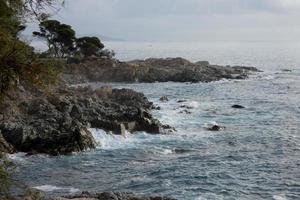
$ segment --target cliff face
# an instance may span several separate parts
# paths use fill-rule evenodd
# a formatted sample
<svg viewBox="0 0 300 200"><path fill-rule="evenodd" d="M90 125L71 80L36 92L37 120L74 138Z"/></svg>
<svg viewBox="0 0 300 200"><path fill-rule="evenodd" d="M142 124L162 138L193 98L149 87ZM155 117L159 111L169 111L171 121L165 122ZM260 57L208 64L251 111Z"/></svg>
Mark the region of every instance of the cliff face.
<svg viewBox="0 0 300 200"><path fill-rule="evenodd" d="M202 61L194 63L191 62L182 58L174 58L160 59L150 58L152 59L141 60L137 60L126 62L121 62L117 60L111 60L91 59L79 64L69 64L66 68L63 77L69 83L98 82L165 82L169 81L180 82L205 82L216 81L224 78L229 79L246 79L249 73L259 71L253 67L233 66L235 67L211 65L206 61Z"/></svg>

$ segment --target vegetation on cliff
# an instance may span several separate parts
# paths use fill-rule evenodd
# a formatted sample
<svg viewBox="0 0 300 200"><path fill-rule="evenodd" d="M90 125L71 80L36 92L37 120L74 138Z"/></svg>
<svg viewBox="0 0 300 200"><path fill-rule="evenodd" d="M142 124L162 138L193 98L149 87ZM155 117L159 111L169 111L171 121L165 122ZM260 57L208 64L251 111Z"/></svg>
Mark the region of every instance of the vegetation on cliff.
<svg viewBox="0 0 300 200"><path fill-rule="evenodd" d="M43 1L41 0L37 1L29 0L24 1L18 0L0 0L0 97L1 99L12 89L18 86L20 82L40 87L46 87L49 83L53 83L57 80L57 76L59 72L59 66L57 62L48 60L46 61L39 59L35 53L33 48L20 39L19 34L23 29L24 31L26 21L31 17L39 18L44 14L40 11L47 5L52 6L54 1L47 0Z"/></svg>

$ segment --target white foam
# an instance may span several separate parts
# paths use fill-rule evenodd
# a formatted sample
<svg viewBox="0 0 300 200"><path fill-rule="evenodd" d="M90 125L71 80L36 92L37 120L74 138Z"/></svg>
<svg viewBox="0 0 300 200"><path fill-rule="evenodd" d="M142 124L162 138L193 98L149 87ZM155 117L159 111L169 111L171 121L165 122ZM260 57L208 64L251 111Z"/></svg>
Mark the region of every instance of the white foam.
<svg viewBox="0 0 300 200"><path fill-rule="evenodd" d="M125 136L120 135L116 135L109 133L105 132L104 130L98 129L90 129L90 130L93 135L95 139L98 144L98 148L105 149L105 150L120 149L131 147L133 147L137 144L141 142L144 137L142 133L138 134L140 135L134 134L130 134L128 131L125 135Z"/></svg>
<svg viewBox="0 0 300 200"><path fill-rule="evenodd" d="M193 108L198 108L199 107L199 103L196 101L190 101L186 102L185 106L186 105Z"/></svg>
<svg viewBox="0 0 300 200"><path fill-rule="evenodd" d="M50 185L43 185L39 186L36 186L32 188L45 192L61 191L68 191L70 193L75 193L80 191L81 190L71 187L61 187Z"/></svg>
<svg viewBox="0 0 300 200"><path fill-rule="evenodd" d="M204 123L203 128L209 128L213 126L218 126L218 123L215 121L212 121Z"/></svg>
<svg viewBox="0 0 300 200"><path fill-rule="evenodd" d="M173 150L172 149L157 147L153 147L152 149L151 147L151 151L153 154L168 155L173 154Z"/></svg>
<svg viewBox="0 0 300 200"><path fill-rule="evenodd" d="M273 199L276 200L286 200L287 199L285 195L284 194L281 194L277 195L273 195Z"/></svg>
<svg viewBox="0 0 300 200"><path fill-rule="evenodd" d="M20 163L24 163L26 161L25 156L27 154L23 153L17 153L13 154L9 154L7 157L9 157L7 158L15 162Z"/></svg>

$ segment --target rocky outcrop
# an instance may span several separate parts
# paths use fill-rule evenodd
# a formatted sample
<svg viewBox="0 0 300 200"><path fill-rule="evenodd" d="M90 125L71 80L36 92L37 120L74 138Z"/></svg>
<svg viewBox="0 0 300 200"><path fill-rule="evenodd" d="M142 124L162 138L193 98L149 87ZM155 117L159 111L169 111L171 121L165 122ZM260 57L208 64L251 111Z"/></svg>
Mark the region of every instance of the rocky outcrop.
<svg viewBox="0 0 300 200"><path fill-rule="evenodd" d="M3 136L0 130L0 152L7 153L14 153L15 151L15 150L12 145L9 144Z"/></svg>
<svg viewBox="0 0 300 200"><path fill-rule="evenodd" d="M159 121L153 118L149 111L153 106L142 93L138 93L128 89L113 89L109 87L100 88L94 91L89 87L73 89L63 87L50 94L45 94L22 99L17 101L16 106L7 105L12 108L1 109L4 119L0 121L0 128L3 138L0 137L0 150L6 148L12 147L17 151L33 153L43 153L55 155L82 151L88 149L95 148L96 143L92 135L88 129L89 127L102 129L113 132L115 134L124 134L126 130L133 132L138 131L144 131L155 134L161 133L165 133L163 126ZM11 113L6 116L5 113Z"/></svg>
<svg viewBox="0 0 300 200"><path fill-rule="evenodd" d="M174 200L176 199L165 197L151 197L139 196L133 193L129 193L113 192L107 192L92 194L87 192L81 193L83 194L72 196L67 197L63 197L48 199L51 200Z"/></svg>
<svg viewBox="0 0 300 200"><path fill-rule="evenodd" d="M86 60L85 62L78 64L67 64L63 77L69 83L96 82L94 81L107 82L165 82L169 81L180 82L205 82L216 81L224 78L229 79L242 79L247 78L250 73L259 71L255 67L234 66L233 67L227 66L210 65L208 61L201 61L193 63L182 58L172 58L160 59L152 58L144 60L137 60L126 62L121 62L117 60L100 59Z"/></svg>

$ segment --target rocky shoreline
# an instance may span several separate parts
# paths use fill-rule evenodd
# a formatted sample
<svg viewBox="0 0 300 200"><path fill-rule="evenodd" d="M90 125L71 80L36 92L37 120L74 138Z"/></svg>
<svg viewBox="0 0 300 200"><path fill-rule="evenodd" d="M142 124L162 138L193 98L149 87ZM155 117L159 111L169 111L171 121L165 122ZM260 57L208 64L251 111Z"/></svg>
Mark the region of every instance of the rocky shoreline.
<svg viewBox="0 0 300 200"><path fill-rule="evenodd" d="M144 131L150 134L168 134L174 132L174 128L163 124L151 115L151 109L155 109L154 105L142 94L129 89L114 89L108 86L94 90L90 87L69 88L68 84L102 81L102 82L165 82L169 81L182 82L205 82L216 81L224 78L229 79L246 79L249 74L260 71L253 67L245 67L237 66L233 67L212 65L205 61L193 63L181 58L170 58L168 59L156 59L138 60L127 62L121 62L117 60L97 59L91 59L79 64L68 64L62 76L62 81L59 86L47 92L35 89L25 89L24 85L20 85L15 93L10 94L0 107L0 152L8 153L25 152L29 155L37 154L62 155L93 149L98 145L89 129L90 128L102 129L113 134L125 135L126 131L133 133L137 131ZM84 192L82 194L74 196L54 198L47 200L104 200L108 199L115 200L172 200L171 198L138 196L132 193L107 192L95 194ZM163 96L160 101L168 101Z"/></svg>
<svg viewBox="0 0 300 200"><path fill-rule="evenodd" d="M94 194L86 192L81 193L83 194L72 196L61 197L49 199L47 200L174 200L176 199L165 197L161 197L155 196L157 197L151 196L153 197L140 196L133 193L112 192L94 193L96 194Z"/></svg>
<svg viewBox="0 0 300 200"><path fill-rule="evenodd" d="M3 104L0 113L2 119L0 122L0 150L7 153L24 152L31 154L41 153L54 155L65 154L82 151L95 148L97 144L88 128L98 128L114 134L124 135L126 131L132 132L140 131L144 131L152 134L167 133L171 131L171 127L162 124L156 119L152 117L150 110L154 108L152 103L142 94L128 89L113 89L110 87L103 87L93 91L90 87L78 88L72 88L62 87L49 94L43 93L33 95L31 94L19 94L16 100L10 100Z"/></svg>
<svg viewBox="0 0 300 200"><path fill-rule="evenodd" d="M177 82L206 82L217 81L223 79L244 79L248 77L248 75L254 72L260 71L254 67L236 66L226 66L212 65L206 61L200 61L194 63L182 58L170 58L162 59L152 58L144 60L138 60L123 62L111 59L101 59L91 58L80 63L74 64L68 64L65 68L63 76L64 79L67 83L72 84L92 82L125 82L129 83L136 82L146 82L150 83L155 82L166 82L170 81Z"/></svg>

